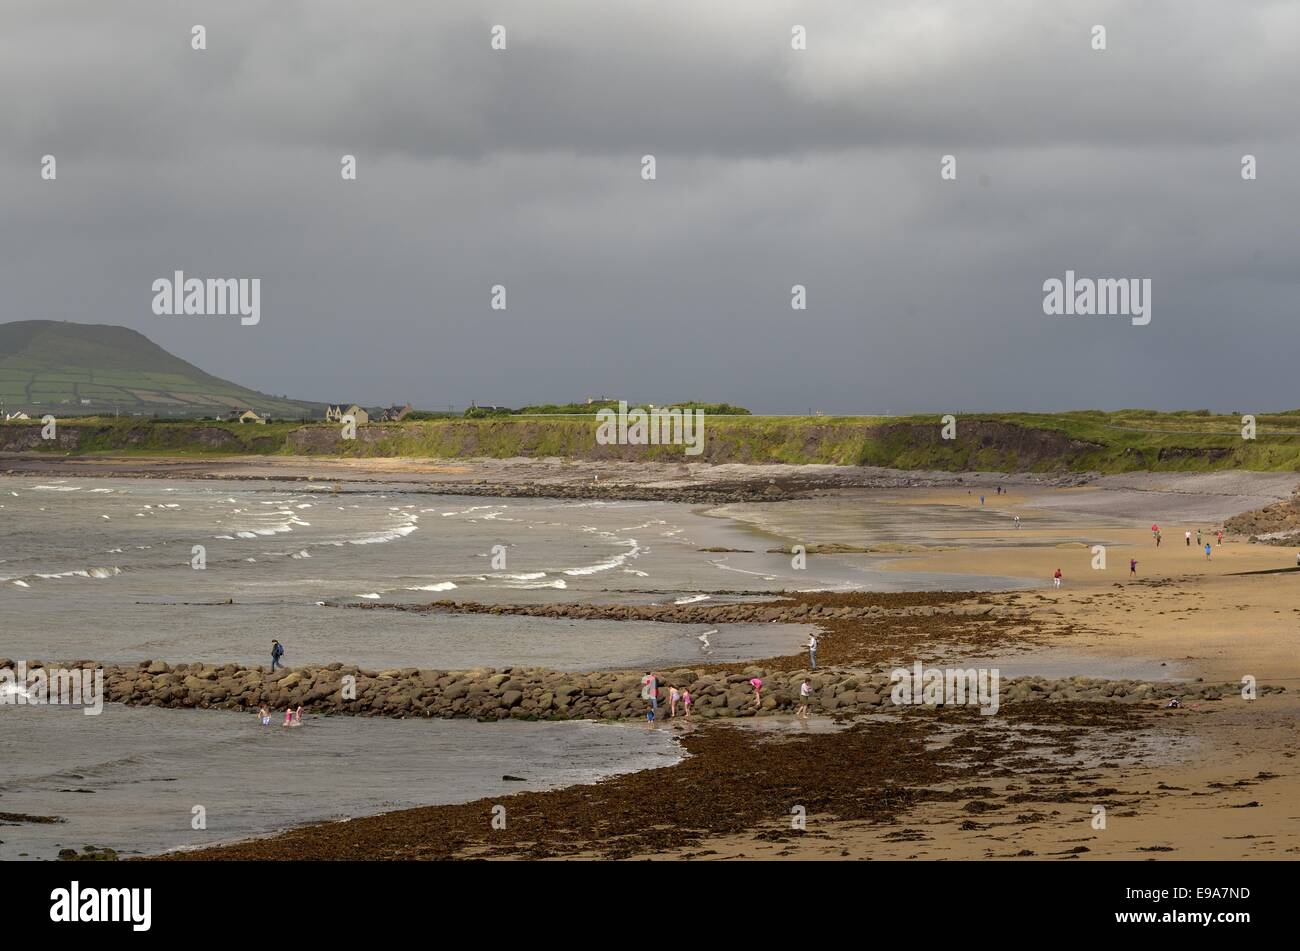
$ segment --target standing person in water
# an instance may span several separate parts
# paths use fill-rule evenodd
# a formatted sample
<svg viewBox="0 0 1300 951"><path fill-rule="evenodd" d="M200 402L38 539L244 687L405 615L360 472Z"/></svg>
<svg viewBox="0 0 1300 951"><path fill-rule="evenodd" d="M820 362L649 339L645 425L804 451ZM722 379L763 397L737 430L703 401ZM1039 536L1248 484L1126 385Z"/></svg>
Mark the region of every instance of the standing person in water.
<svg viewBox="0 0 1300 951"><path fill-rule="evenodd" d="M289 727L292 725L293 713L293 707L286 708L284 720L282 726Z"/></svg>
<svg viewBox="0 0 1300 951"><path fill-rule="evenodd" d="M1054 583L1054 587L1059 589L1061 587L1062 579L1062 570L1058 567L1055 571L1053 578Z"/></svg>
<svg viewBox="0 0 1300 951"><path fill-rule="evenodd" d="M271 719L271 714L264 704L259 710L259 717L263 726L269 726Z"/></svg>
<svg viewBox="0 0 1300 951"><path fill-rule="evenodd" d="M674 686L670 686L669 691L670 713L670 718L675 718L676 714L676 710L680 695L678 689Z"/></svg>
<svg viewBox="0 0 1300 951"><path fill-rule="evenodd" d="M297 727L302 726L302 714L303 708L301 704L295 709L292 726Z"/></svg>
<svg viewBox="0 0 1300 951"><path fill-rule="evenodd" d="M280 667L285 666L280 662L285 650L278 640L273 639L272 646L272 665L271 670L273 671Z"/></svg>
<svg viewBox="0 0 1300 951"><path fill-rule="evenodd" d="M684 715L687 720L689 720L691 716L691 710L692 698L688 688L683 688L681 696L684 709Z"/></svg>

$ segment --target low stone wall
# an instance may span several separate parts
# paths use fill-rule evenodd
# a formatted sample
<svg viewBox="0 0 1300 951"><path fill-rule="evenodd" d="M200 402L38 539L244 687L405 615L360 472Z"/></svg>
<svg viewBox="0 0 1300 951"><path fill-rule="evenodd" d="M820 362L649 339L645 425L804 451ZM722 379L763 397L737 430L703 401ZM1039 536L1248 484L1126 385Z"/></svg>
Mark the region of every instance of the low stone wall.
<svg viewBox="0 0 1300 951"><path fill-rule="evenodd" d="M538 668L512 667L449 671L408 668L376 671L338 664L278 670L234 665L176 664L145 660L136 665L101 665L91 661L78 661L56 666L104 668L105 700L140 706L256 711L262 705L277 711L301 705L311 713L371 716L501 719L643 719L649 704L640 697L642 671L570 673ZM800 683L807 678L813 691L812 708L817 713L861 713L894 709L888 672L865 674L845 670L779 671L753 666L740 673L682 669L659 674L665 698L670 684L691 690L694 715L702 717L742 717L792 712L797 706ZM1000 682L1001 705L1030 701L1109 701L1132 703L1180 698L1184 702L1239 697L1240 684L1159 684L1130 680L1020 678ZM755 708L751 677L764 679L762 708ZM39 661L26 661L28 674L47 665ZM1259 686L1258 693L1283 692L1286 688ZM0 658L0 670L14 667L14 661ZM352 677L355 691L345 690Z"/></svg>

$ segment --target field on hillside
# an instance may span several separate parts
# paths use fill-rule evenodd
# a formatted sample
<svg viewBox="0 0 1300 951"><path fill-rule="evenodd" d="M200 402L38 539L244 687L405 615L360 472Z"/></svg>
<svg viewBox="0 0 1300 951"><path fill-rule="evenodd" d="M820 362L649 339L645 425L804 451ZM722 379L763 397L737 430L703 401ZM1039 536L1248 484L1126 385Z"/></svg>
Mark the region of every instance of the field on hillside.
<svg viewBox="0 0 1300 951"><path fill-rule="evenodd" d="M110 409L126 414L145 413L152 415L213 415L254 407L261 413L296 418L306 415L302 404L294 401L274 399L240 387L194 380L180 374L125 370L113 371L32 368L26 369L9 363L0 368L0 403L9 411L66 413Z"/></svg>
<svg viewBox="0 0 1300 951"><path fill-rule="evenodd" d="M320 414L316 404L270 396L214 376L165 351L139 333L122 327L50 321L21 321L0 325L0 408L11 414L20 410L34 416L52 413L61 417L75 413L126 414L167 417L213 416L251 407L263 415L299 419Z"/></svg>

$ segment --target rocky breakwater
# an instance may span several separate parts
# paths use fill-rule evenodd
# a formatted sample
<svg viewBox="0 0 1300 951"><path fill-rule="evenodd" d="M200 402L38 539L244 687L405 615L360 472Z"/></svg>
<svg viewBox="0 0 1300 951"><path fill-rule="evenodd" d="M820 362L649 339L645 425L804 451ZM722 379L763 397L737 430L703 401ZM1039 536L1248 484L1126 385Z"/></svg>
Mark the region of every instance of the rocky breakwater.
<svg viewBox="0 0 1300 951"><path fill-rule="evenodd" d="M365 610L502 614L598 622L646 621L711 625L743 623L786 623L815 625L820 632L819 665L844 669L890 669L906 658L941 655L956 656L986 655L1009 651L1071 629L1063 619L1036 616L1030 608L995 602L979 592L917 592L799 593L748 601L639 604L541 603L513 604L443 601L420 604L349 602L330 606ZM749 659L748 663L774 670L798 671L807 664L803 654ZM725 665L729 673L740 673L740 664Z"/></svg>
<svg viewBox="0 0 1300 951"><path fill-rule="evenodd" d="M518 667L449 671L408 668L375 671L341 664L270 671L260 667L143 661L135 665L103 665L83 660L57 666L104 669L105 701L131 705L255 712L262 706L278 711L301 705L310 713L404 718L545 719L642 719L649 705L641 696L641 671L577 673ZM681 669L659 673L662 685L690 689L694 716L706 719L746 717L794 712L799 703L799 687L805 678L810 682L813 712L847 714L896 711L889 673L842 670L790 671L754 666L739 672L701 669ZM1063 679L1023 678L1001 682L998 703L1110 701L1129 704L1229 700L1240 697L1240 685L1192 683L1173 684L1076 678ZM750 680L755 677L765 680L761 705L756 706ZM48 665L31 659L26 664L28 677ZM1259 695L1285 691L1282 687L1259 686ZM15 662L0 658L0 670L15 668ZM661 715L667 714L667 704L660 702Z"/></svg>
<svg viewBox="0 0 1300 951"><path fill-rule="evenodd" d="M780 502L804 497L809 493L796 491L774 484L749 482L695 482L667 485L648 485L636 483L574 482L535 482L519 483L482 480L474 483L431 483L424 491L428 494L505 498L536 498L570 500L651 501L690 504L722 504L746 502Z"/></svg>
<svg viewBox="0 0 1300 951"><path fill-rule="evenodd" d="M393 603L349 602L330 606L366 610L387 610L423 613L463 613L524 616L553 619L617 621L651 621L694 624L755 623L795 623L831 620L878 620L888 617L933 617L939 615L997 618L1029 618L1030 609L987 603L959 604L977 597L976 592L905 592L892 594L778 596L770 600L699 604L489 603L445 600L423 603Z"/></svg>

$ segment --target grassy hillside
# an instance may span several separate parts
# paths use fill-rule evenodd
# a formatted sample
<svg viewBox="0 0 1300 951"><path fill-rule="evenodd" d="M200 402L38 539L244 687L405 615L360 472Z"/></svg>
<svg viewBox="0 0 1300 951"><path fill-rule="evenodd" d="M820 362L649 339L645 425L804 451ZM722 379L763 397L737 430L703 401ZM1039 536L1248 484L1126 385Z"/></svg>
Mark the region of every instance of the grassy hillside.
<svg viewBox="0 0 1300 951"><path fill-rule="evenodd" d="M321 414L319 404L275 398L218 378L174 356L133 330L123 327L50 321L24 321L0 324L0 402L9 413L21 410L33 416L50 413L60 417L73 414L110 413L180 416L215 415L252 407L261 414L297 419Z"/></svg>
<svg viewBox="0 0 1300 951"><path fill-rule="evenodd" d="M62 420L57 442L41 443L37 423L0 425L0 449L93 453L280 454L444 458L532 456L723 463L865 464L914 469L1050 472L1203 471L1238 468L1268 471L1300 471L1300 412L1259 415L1256 440L1243 440L1240 416L1129 411L1050 414L985 414L957 417L956 440L942 439L940 417L706 417L704 453L686 457L681 446L603 446L595 444L595 418L582 416L457 419L380 424L360 428L355 441L342 441L338 427L331 424L275 424L266 426L129 420Z"/></svg>

